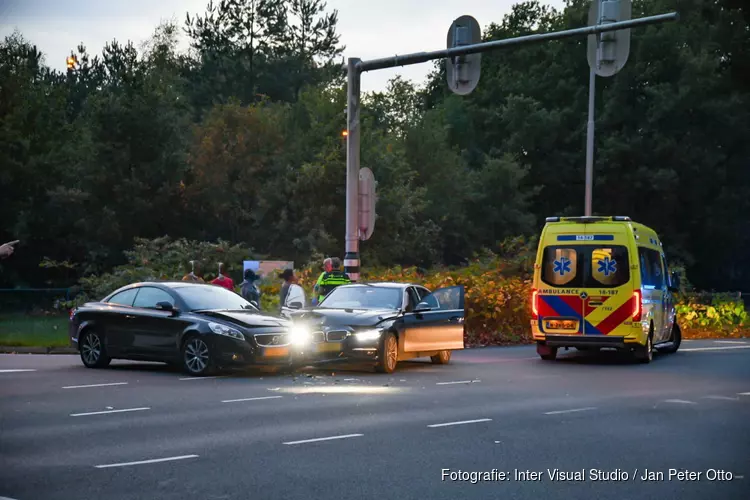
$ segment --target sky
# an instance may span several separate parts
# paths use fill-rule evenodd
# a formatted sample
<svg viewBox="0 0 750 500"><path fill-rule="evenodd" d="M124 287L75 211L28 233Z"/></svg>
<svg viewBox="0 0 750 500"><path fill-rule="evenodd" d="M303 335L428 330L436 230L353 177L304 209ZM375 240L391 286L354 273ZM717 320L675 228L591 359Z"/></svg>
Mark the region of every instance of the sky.
<svg viewBox="0 0 750 500"><path fill-rule="evenodd" d="M209 0L0 0L0 37L5 37L16 29L42 52L48 65L60 70L65 70L65 59L75 47L83 43L90 54L100 53L105 44L115 39L121 42L133 41L137 48L149 38L162 20L174 19L182 26L187 12L195 14L204 12ZM476 18L483 30L492 22L498 23L518 0L386 0L327 0L327 10L338 10L338 32L345 47L344 56L366 60L408 53L445 49L447 31L452 21L459 16L468 14ZM434 64L429 62L420 64L365 73L362 78L362 91L383 91L390 79L398 75L422 85ZM547 4L559 9L564 5L564 0L545 0Z"/></svg>

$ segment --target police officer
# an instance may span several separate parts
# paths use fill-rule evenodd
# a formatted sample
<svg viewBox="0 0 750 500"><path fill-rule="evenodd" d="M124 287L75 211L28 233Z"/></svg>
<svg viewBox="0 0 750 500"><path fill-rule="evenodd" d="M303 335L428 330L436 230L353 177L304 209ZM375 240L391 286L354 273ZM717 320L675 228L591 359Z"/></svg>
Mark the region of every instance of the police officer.
<svg viewBox="0 0 750 500"><path fill-rule="evenodd" d="M349 276L341 270L341 260L335 257L331 259L331 271L325 272L318 282L319 287L318 296L318 305L323 299L323 298L335 288L341 285L351 283Z"/></svg>

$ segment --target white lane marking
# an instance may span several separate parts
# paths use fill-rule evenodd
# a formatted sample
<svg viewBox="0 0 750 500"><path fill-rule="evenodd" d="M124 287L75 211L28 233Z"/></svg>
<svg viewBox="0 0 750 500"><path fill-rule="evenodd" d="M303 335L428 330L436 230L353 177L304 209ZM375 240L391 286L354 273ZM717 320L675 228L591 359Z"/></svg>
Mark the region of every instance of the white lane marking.
<svg viewBox="0 0 750 500"><path fill-rule="evenodd" d="M117 413L129 412L149 410L152 408L148 407L142 407L140 408L133 408L127 409L111 410L95 412L91 412L70 414L71 417L84 416L97 415Z"/></svg>
<svg viewBox="0 0 750 500"><path fill-rule="evenodd" d="M100 387L111 386L126 385L129 383L125 382L120 382L116 383L112 383L96 384L87 385L67 386L61 388L63 389L68 389L85 388Z"/></svg>
<svg viewBox="0 0 750 500"><path fill-rule="evenodd" d="M704 399L723 400L727 400L736 401L740 399L737 397L732 397L717 395L708 395L710 396L705 396Z"/></svg>
<svg viewBox="0 0 750 500"><path fill-rule="evenodd" d="M744 345L740 346L736 346L716 347L705 347L697 348L681 349L680 351L688 352L695 351L711 351L720 350L743 349L750 349L750 345Z"/></svg>
<svg viewBox="0 0 750 500"><path fill-rule="evenodd" d="M450 426L467 424L485 422L493 420L486 418L484 419L480 419L464 421L453 422L429 425L426 427L433 428Z"/></svg>
<svg viewBox="0 0 750 500"><path fill-rule="evenodd" d="M38 371L35 369L0 369L0 373L8 373L27 372L33 372ZM0 500L3 498L4 497L0 497Z"/></svg>
<svg viewBox="0 0 750 500"><path fill-rule="evenodd" d="M205 377L188 377L180 378L177 380L183 381L202 380L211 379L224 378L227 376L207 376Z"/></svg>
<svg viewBox="0 0 750 500"><path fill-rule="evenodd" d="M667 403L684 404L698 404L695 402L685 400L675 399L670 399L663 401Z"/></svg>
<svg viewBox="0 0 750 500"><path fill-rule="evenodd" d="M741 393L737 393L740 395L745 396L750 396L750 392L745 392Z"/></svg>
<svg viewBox="0 0 750 500"><path fill-rule="evenodd" d="M747 344L747 342L741 341L721 340L717 340L713 342L716 343L735 344Z"/></svg>
<svg viewBox="0 0 750 500"><path fill-rule="evenodd" d="M171 461L181 460L193 458L198 458L198 455L186 455L182 456L179 456L147 460L131 462L100 465L94 466L101 469L103 468L120 467L147 464L157 463Z"/></svg>
<svg viewBox="0 0 750 500"><path fill-rule="evenodd" d="M363 434L351 434L347 435L344 435L327 437L296 441L282 443L285 445L291 445L308 443L325 441L332 440L343 439L363 436Z"/></svg>
<svg viewBox="0 0 750 500"><path fill-rule="evenodd" d="M464 381L459 381L443 382L439 382L435 384L437 385L446 385L461 384L465 384L478 383L482 381L480 380L468 380Z"/></svg>
<svg viewBox="0 0 750 500"><path fill-rule="evenodd" d="M0 497L0 500L16 500L8 497ZM736 478L739 476L733 476Z"/></svg>
<svg viewBox="0 0 750 500"><path fill-rule="evenodd" d="M561 410L555 411L545 412L545 415L561 414L577 412L594 410L597 408L595 407L585 407L587 408L582 408L565 410Z"/></svg>
<svg viewBox="0 0 750 500"><path fill-rule="evenodd" d="M276 399L284 397L282 396L268 396L266 397L262 397L246 398L230 400L223 400L222 403L230 403L234 402L253 401L259 400Z"/></svg>

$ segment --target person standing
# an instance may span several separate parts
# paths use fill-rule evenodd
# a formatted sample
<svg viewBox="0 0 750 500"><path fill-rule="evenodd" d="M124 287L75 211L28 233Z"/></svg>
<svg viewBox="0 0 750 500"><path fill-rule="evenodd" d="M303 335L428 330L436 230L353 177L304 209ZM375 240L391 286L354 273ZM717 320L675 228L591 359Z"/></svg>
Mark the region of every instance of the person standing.
<svg viewBox="0 0 750 500"><path fill-rule="evenodd" d="M318 304L322 301L325 296L338 286L351 283L349 276L341 270L341 260L335 256L331 261L332 270L329 272L325 272L319 280Z"/></svg>
<svg viewBox="0 0 750 500"><path fill-rule="evenodd" d="M218 275L215 279L211 281L211 284L217 285L227 289L234 292L234 281L229 277L224 275L223 273L225 269L223 263L219 263Z"/></svg>
<svg viewBox="0 0 750 500"><path fill-rule="evenodd" d="M298 280L294 273L292 269L285 269L282 273L278 274L280 279L284 280L280 291L279 312L280 314L285 302L290 288L292 284L296 284Z"/></svg>
<svg viewBox="0 0 750 500"><path fill-rule="evenodd" d="M204 280L200 276L196 275L196 262L191 260L189 262L191 266L191 272L182 277L182 281L202 282L203 284ZM200 265L197 266L198 271L200 271Z"/></svg>
<svg viewBox="0 0 750 500"><path fill-rule="evenodd" d="M323 262L324 271L320 274L313 289L313 296L311 302L313 306L317 304L323 298L320 295L320 285L322 280L327 273L333 270L332 262L332 258L326 258Z"/></svg>
<svg viewBox="0 0 750 500"><path fill-rule="evenodd" d="M261 297L260 299L261 294L260 290L256 283L258 277L252 269L246 269L244 273L244 280L240 285L240 295L259 309L260 309Z"/></svg>

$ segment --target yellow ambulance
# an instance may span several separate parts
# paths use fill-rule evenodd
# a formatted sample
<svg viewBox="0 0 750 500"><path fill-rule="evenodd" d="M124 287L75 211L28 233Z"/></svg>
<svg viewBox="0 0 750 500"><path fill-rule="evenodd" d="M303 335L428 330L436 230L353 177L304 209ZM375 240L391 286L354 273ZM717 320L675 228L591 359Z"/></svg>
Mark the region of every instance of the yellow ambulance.
<svg viewBox="0 0 750 500"><path fill-rule="evenodd" d="M655 231L624 216L548 217L541 235L536 259L531 297L532 320L531 327L538 353L543 360L555 360L559 348L586 350L613 348L632 353L637 360L648 364L653 358L653 351L672 353L677 351L681 342L681 332L676 320L674 292L678 289L677 275L670 275L662 244Z"/></svg>

